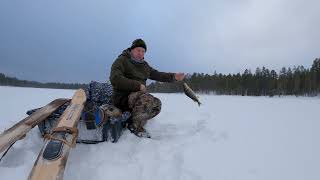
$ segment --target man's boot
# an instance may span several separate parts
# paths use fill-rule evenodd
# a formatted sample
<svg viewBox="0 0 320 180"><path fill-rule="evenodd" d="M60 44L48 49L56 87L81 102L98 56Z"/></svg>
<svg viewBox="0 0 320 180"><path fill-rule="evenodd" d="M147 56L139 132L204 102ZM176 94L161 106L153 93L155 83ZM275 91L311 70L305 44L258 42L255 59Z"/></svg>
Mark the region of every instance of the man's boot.
<svg viewBox="0 0 320 180"><path fill-rule="evenodd" d="M147 138L151 138L151 137L148 131L147 131L142 127L138 127L136 128L133 123L129 123L128 126L128 130L129 128L130 132L134 134L138 137Z"/></svg>

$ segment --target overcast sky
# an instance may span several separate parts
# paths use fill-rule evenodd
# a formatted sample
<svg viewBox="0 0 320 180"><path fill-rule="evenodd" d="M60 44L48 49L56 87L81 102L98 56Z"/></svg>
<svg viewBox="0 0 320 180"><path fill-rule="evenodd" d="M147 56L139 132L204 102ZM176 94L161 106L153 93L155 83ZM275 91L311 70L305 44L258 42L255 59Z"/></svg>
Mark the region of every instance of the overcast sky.
<svg viewBox="0 0 320 180"><path fill-rule="evenodd" d="M163 0L159 1L143 0L120 0L116 1L96 0L0 0L0 72L23 79L45 82L72 82L107 81L112 63L122 50L130 46L132 41L137 38L142 38L146 41L148 48L146 59L153 67L161 71L172 72L198 72L211 73L215 71L225 73L243 72L245 68L251 68L253 72L257 66L264 66L278 70L283 66L303 65L309 68L314 59L320 56L320 0L205 0Z"/></svg>

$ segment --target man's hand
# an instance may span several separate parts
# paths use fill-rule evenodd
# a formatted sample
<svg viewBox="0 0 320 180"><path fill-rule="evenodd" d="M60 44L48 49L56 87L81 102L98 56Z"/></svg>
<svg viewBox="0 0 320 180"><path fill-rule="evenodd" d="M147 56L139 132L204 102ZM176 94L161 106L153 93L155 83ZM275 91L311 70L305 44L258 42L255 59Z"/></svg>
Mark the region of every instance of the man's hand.
<svg viewBox="0 0 320 180"><path fill-rule="evenodd" d="M141 84L140 87L140 91L146 92L146 88L145 85Z"/></svg>
<svg viewBox="0 0 320 180"><path fill-rule="evenodd" d="M184 79L185 78L185 74L183 73L175 73L175 79L178 81L180 81Z"/></svg>

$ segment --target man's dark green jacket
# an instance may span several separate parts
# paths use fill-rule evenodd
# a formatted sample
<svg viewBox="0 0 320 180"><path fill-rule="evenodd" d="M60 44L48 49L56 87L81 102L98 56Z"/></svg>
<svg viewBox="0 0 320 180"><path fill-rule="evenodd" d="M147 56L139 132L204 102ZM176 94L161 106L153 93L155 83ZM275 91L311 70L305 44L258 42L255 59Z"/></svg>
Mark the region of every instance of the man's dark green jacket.
<svg viewBox="0 0 320 180"><path fill-rule="evenodd" d="M151 67L146 61L139 62L132 60L131 56L130 49L126 49L118 57L114 62L111 68L110 79L112 85L114 90L114 95L127 95L131 92L140 91L140 84L146 85L146 79L150 79L163 82L172 82L175 80L174 73L170 73L160 72Z"/></svg>

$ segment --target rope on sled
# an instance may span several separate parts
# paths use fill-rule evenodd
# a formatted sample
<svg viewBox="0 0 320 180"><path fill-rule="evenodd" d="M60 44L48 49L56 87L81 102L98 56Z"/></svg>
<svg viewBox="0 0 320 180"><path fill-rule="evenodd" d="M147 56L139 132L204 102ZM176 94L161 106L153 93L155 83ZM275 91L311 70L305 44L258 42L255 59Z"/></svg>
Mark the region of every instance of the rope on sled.
<svg viewBox="0 0 320 180"><path fill-rule="evenodd" d="M51 134L45 134L44 137L45 139L52 140L56 140L60 141L65 144L72 148L75 147L76 143L76 140L78 136L78 129L74 127L75 128L65 127L57 127L53 129ZM72 135L73 136L71 142L67 141L66 139L60 138L54 136L54 132L55 133L58 132L65 132Z"/></svg>

